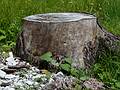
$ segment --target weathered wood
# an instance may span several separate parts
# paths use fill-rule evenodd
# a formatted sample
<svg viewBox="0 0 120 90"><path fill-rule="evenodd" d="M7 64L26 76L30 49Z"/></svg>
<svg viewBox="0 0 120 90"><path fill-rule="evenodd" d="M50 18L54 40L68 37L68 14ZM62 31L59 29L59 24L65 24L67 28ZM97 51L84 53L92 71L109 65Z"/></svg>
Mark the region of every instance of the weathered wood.
<svg viewBox="0 0 120 90"><path fill-rule="evenodd" d="M110 33L108 36L108 32L107 32L100 27L97 23L96 17L92 15L80 13L48 13L46 14L41 14L29 16L24 18L23 21L23 25L21 34L19 36L16 46L16 55L21 57L21 58L29 60L30 58L33 62L33 64L40 64L39 61L38 57L44 53L49 51L53 53L57 53L61 55L65 55L70 57L74 60L73 61L72 65L77 68L82 67L88 67L95 62L95 58L100 45L100 41L99 39L101 38L106 41L107 41L106 38L109 39L113 36L115 40L120 40Z"/></svg>

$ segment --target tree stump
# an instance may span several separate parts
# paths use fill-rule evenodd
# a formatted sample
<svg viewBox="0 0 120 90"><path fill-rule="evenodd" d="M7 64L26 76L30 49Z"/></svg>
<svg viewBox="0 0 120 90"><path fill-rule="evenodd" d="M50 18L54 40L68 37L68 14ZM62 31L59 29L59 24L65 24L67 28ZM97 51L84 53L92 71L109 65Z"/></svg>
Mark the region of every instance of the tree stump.
<svg viewBox="0 0 120 90"><path fill-rule="evenodd" d="M22 59L31 60L32 60L34 65L38 64L39 60L40 61L38 57L46 52L51 51L49 52L56 53L57 53L61 55L65 55L72 58L73 60L72 66L76 67L77 68L84 67L88 67L94 63L96 55L99 50L99 46L104 43L101 41L104 41L105 45L106 46L111 48L113 47L112 42L117 40L118 42L120 39L120 38L109 33L104 30L97 22L97 20L95 16L89 14L81 13L49 13L45 14L41 14L29 16L24 18L23 21L22 31L19 36L18 39L16 46L16 55L22 58Z"/></svg>

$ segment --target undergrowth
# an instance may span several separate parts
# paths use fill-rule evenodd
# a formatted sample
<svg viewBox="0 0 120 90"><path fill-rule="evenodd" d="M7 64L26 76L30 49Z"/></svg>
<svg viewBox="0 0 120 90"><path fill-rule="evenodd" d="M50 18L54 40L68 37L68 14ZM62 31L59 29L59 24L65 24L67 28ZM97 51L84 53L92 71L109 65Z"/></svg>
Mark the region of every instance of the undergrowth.
<svg viewBox="0 0 120 90"><path fill-rule="evenodd" d="M116 90L120 89L120 50L116 51L118 52L114 51L114 52L110 50L109 51L105 51L100 54L97 58L96 60L96 64L93 66L91 70L93 75L94 76L98 79L105 83L107 86L112 88L112 90Z"/></svg>
<svg viewBox="0 0 120 90"><path fill-rule="evenodd" d="M110 89L115 90L120 89L120 61L119 62L120 58L120 54L119 56L118 53L110 51L108 52L104 51L106 52L100 53L102 54L98 56L96 60L96 64L92 66L92 68L88 70L86 69L77 69L72 66L72 59L67 57L62 58L60 61L60 62L56 59L54 57L52 53L50 52L48 52L44 54L41 57L40 55L40 59L45 61L49 64L47 65L53 65L51 66L56 67L54 71L56 70L57 71L62 71L64 74L71 75L83 81L88 79L91 78L96 78L101 81L105 84L106 89ZM51 69L53 69L52 67Z"/></svg>

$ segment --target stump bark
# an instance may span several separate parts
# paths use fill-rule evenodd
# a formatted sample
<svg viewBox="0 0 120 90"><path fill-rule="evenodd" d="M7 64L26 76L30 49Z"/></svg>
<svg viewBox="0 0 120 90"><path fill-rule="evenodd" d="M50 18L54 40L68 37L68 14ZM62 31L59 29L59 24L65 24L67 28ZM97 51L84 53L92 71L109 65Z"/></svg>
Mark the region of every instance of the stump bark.
<svg viewBox="0 0 120 90"><path fill-rule="evenodd" d="M73 61L72 65L77 68L82 67L88 67L94 63L95 63L95 58L97 54L97 52L101 50L100 47L104 42L104 46L109 48L118 47L114 45L113 44L114 41L119 41L120 39L119 37L112 35L114 34L109 33L100 26L97 22L97 20L95 16L89 14L79 13L48 13L46 14L42 14L34 15L26 17L23 19L23 23L22 30L18 38L18 40L16 46L16 55L20 57L25 60L32 60L34 65L39 64L40 66L40 63L39 56L49 51L53 53L57 53L60 55L64 55L72 58L74 60Z"/></svg>

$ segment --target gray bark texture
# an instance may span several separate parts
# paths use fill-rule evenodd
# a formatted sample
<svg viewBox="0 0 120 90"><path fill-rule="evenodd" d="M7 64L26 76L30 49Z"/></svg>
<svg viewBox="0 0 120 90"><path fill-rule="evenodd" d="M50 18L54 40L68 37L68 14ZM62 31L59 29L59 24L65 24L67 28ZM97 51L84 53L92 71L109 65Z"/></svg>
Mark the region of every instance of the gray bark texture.
<svg viewBox="0 0 120 90"><path fill-rule="evenodd" d="M22 30L18 38L16 46L16 55L20 57L25 60L32 61L33 64L36 65L41 65L41 63L39 59L39 56L49 51L53 53L58 53L58 54L67 56L72 58L74 60L73 61L72 65L77 68L85 67L89 67L93 64L95 63L95 59L98 52L99 52L105 47L109 48L115 51L116 47L118 51L118 47L120 49L117 45L113 44L115 40L115 42L120 41L120 37L116 36L112 35L114 34L109 33L105 30L99 25L95 16L89 14L79 13L49 13L45 14L39 14L26 17L23 19L23 23Z"/></svg>

